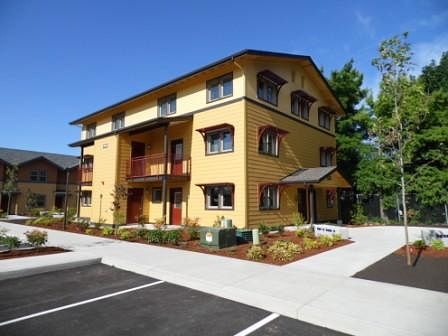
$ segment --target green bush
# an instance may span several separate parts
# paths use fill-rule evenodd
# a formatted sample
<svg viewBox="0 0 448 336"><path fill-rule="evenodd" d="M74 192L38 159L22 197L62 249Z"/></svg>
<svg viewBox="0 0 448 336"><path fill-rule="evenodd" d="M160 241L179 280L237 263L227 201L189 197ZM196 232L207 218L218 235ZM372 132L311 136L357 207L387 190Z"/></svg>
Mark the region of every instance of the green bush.
<svg viewBox="0 0 448 336"><path fill-rule="evenodd" d="M283 233L284 231L284 226L283 225L279 225L277 228L277 229L279 233Z"/></svg>
<svg viewBox="0 0 448 336"><path fill-rule="evenodd" d="M260 233L263 234L268 234L271 230L271 228L265 224L263 223L261 223L258 228Z"/></svg>
<svg viewBox="0 0 448 336"><path fill-rule="evenodd" d="M6 214L1 208L0 211L0 218L6 218Z"/></svg>
<svg viewBox="0 0 448 336"><path fill-rule="evenodd" d="M80 220L75 224L77 225L79 229L83 230L87 230L89 227L89 221L84 219Z"/></svg>
<svg viewBox="0 0 448 336"><path fill-rule="evenodd" d="M314 239L309 238L305 237L303 240L303 249L306 250L316 249L319 248L319 242Z"/></svg>
<svg viewBox="0 0 448 336"><path fill-rule="evenodd" d="M149 230L147 234L147 237L148 243L155 243L159 244L163 243L164 233L161 229L158 229L154 230Z"/></svg>
<svg viewBox="0 0 448 336"><path fill-rule="evenodd" d="M299 245L292 242L291 242L280 240L276 241L268 248L268 252L272 255L272 258L276 261L289 261L293 259L296 255L301 253L303 252L300 246Z"/></svg>
<svg viewBox="0 0 448 336"><path fill-rule="evenodd" d="M182 236L181 230L168 230L163 232L163 243L167 243L175 245L177 245L181 238L181 234Z"/></svg>
<svg viewBox="0 0 448 336"><path fill-rule="evenodd" d="M445 247L444 242L442 240L436 239L438 240L433 240L431 244L431 247L436 250L439 251L443 250Z"/></svg>
<svg viewBox="0 0 448 336"><path fill-rule="evenodd" d="M94 229L89 228L85 230L85 233L89 235L94 235L95 232Z"/></svg>
<svg viewBox="0 0 448 336"><path fill-rule="evenodd" d="M40 225L47 226L54 223L58 223L62 221L64 219L58 218L54 218L50 215L52 214L47 214L40 217L27 221L27 223L35 225Z"/></svg>
<svg viewBox="0 0 448 336"><path fill-rule="evenodd" d="M114 229L111 227L107 226L103 228L102 233L103 236L110 236L114 234Z"/></svg>
<svg viewBox="0 0 448 336"><path fill-rule="evenodd" d="M146 238L149 231L148 229L140 228L136 231L136 233L137 237L142 238Z"/></svg>
<svg viewBox="0 0 448 336"><path fill-rule="evenodd" d="M196 227L190 226L192 227L187 227L187 231L189 235L191 241L192 240L198 240L200 237L200 232L198 227Z"/></svg>
<svg viewBox="0 0 448 336"><path fill-rule="evenodd" d="M361 204L357 204L355 207L354 211L351 218L353 224L355 224L359 225L367 223L368 219L368 218L364 213L364 209L362 205Z"/></svg>
<svg viewBox="0 0 448 336"><path fill-rule="evenodd" d="M304 229L297 229L296 234L298 237L305 238L314 238L314 231L312 229L308 228Z"/></svg>
<svg viewBox="0 0 448 336"><path fill-rule="evenodd" d="M123 229L119 231L119 238L123 240L128 240L132 239L133 236L132 231Z"/></svg>
<svg viewBox="0 0 448 336"><path fill-rule="evenodd" d="M6 235L1 235L0 238L0 244L5 245L10 249L16 248L20 246L21 242L21 241L18 237Z"/></svg>
<svg viewBox="0 0 448 336"><path fill-rule="evenodd" d="M248 259L255 260L260 260L264 258L265 256L264 250L260 246L256 245L252 245L248 250L246 256Z"/></svg>
<svg viewBox="0 0 448 336"><path fill-rule="evenodd" d="M334 245L334 241L332 236L322 235L317 238L317 239L319 246L326 247L331 247Z"/></svg>
<svg viewBox="0 0 448 336"><path fill-rule="evenodd" d="M48 235L46 231L34 230L30 231L25 232L25 236L26 236L29 243L31 244L35 247L39 247L40 246L45 245L48 239Z"/></svg>
<svg viewBox="0 0 448 336"><path fill-rule="evenodd" d="M293 224L299 227L303 226L306 222L305 218L303 216L300 212L296 212L292 214L292 216Z"/></svg>
<svg viewBox="0 0 448 336"><path fill-rule="evenodd" d="M338 242L344 239L342 238L341 234L333 234L331 237L333 242Z"/></svg>
<svg viewBox="0 0 448 336"><path fill-rule="evenodd" d="M425 242L426 241L419 239L421 240L417 240L413 242L413 246L418 249L425 249L427 246Z"/></svg>

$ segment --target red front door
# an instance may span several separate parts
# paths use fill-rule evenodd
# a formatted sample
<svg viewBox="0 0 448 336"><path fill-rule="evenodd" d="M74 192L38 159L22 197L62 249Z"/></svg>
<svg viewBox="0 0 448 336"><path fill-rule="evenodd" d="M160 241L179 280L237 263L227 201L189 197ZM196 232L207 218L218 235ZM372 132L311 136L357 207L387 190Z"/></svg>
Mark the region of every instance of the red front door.
<svg viewBox="0 0 448 336"><path fill-rule="evenodd" d="M145 144L140 142L132 142L131 145L131 176L136 177L141 176L145 176L145 158L144 160L145 152Z"/></svg>
<svg viewBox="0 0 448 336"><path fill-rule="evenodd" d="M182 190L181 188L178 188L174 189L170 189L170 224L173 225L181 225L182 223Z"/></svg>
<svg viewBox="0 0 448 336"><path fill-rule="evenodd" d="M127 206L127 219L126 223L137 223L138 221L138 217L142 214L143 200L143 189L139 188L135 188L133 189L129 189L128 191Z"/></svg>
<svg viewBox="0 0 448 336"><path fill-rule="evenodd" d="M183 151L183 140L181 139L177 140L171 141L171 174L174 175L182 175Z"/></svg>

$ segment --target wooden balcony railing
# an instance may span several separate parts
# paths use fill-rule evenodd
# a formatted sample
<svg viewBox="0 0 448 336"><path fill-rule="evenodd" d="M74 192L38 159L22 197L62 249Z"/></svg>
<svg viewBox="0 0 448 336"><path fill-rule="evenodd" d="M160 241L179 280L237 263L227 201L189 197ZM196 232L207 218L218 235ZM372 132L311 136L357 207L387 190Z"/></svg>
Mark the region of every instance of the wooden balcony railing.
<svg viewBox="0 0 448 336"><path fill-rule="evenodd" d="M80 181L82 185L87 185L92 184L93 176L93 168L80 168L79 173L80 171Z"/></svg>
<svg viewBox="0 0 448 336"><path fill-rule="evenodd" d="M128 178L157 177L165 175L165 155L161 153L151 155L132 158L128 163ZM167 175L174 176L190 176L191 162L190 158L178 157L169 155L167 166Z"/></svg>

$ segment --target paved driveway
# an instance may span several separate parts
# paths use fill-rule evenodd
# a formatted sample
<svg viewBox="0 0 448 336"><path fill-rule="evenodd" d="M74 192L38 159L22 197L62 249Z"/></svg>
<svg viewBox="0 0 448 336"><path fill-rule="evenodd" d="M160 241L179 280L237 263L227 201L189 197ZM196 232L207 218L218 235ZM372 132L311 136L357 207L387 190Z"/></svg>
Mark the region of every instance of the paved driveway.
<svg viewBox="0 0 448 336"><path fill-rule="evenodd" d="M373 262L403 244L400 228L393 227L361 228L351 230L356 243L286 266L281 267L222 257L147 245L116 241L100 238L49 230L49 242L53 244L102 257L103 263L228 299L282 315L350 334L361 335L441 335L448 329L448 320L445 313L448 309L448 294L426 290L353 278L349 277L367 263ZM11 224L0 224L19 234L27 230L27 227ZM386 248L382 247L382 240Z"/></svg>

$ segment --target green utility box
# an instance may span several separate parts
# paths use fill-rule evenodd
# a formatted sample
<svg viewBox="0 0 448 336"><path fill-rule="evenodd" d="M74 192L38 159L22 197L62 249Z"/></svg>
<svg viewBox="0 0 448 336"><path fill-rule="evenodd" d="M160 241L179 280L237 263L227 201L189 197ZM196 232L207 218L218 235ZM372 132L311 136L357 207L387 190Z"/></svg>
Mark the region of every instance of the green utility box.
<svg viewBox="0 0 448 336"><path fill-rule="evenodd" d="M236 232L237 242L240 243L246 243L250 242L250 244L253 240L252 233L252 229L237 229Z"/></svg>
<svg viewBox="0 0 448 336"><path fill-rule="evenodd" d="M211 228L205 227L207 228L201 228L200 233L200 242L202 246L205 246L219 249L234 246L236 245L236 229L232 228Z"/></svg>

